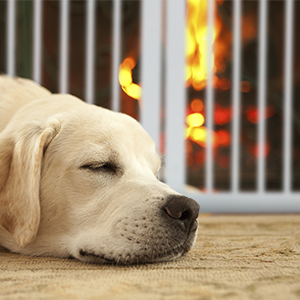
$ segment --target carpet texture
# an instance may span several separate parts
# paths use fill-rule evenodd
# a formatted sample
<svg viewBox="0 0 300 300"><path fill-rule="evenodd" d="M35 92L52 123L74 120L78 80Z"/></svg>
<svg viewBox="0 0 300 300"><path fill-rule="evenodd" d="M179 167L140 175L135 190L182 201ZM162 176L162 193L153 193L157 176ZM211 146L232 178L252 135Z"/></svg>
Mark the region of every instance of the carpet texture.
<svg viewBox="0 0 300 300"><path fill-rule="evenodd" d="M1 248L0 252L0 299L125 299L147 299L151 300L162 299L242 299L261 300L267 299L274 300L278 299L287 300L300 299L300 215L291 215L217 216L203 216L199 218L199 233L197 242L193 250L177 261L165 263L130 266L130 267L87 264L72 259L40 258L28 257L10 253Z"/></svg>

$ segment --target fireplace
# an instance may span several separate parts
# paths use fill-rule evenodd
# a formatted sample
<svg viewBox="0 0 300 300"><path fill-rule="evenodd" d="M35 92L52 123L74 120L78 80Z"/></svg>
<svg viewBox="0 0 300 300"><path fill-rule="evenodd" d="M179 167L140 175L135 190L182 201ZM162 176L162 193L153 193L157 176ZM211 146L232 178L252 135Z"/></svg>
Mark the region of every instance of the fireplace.
<svg viewBox="0 0 300 300"><path fill-rule="evenodd" d="M300 39L297 35L299 27L300 3L296 1L183 0L99 1L93 0L29 1L7 0L0 3L0 22L1 29L0 64L1 72L35 79L53 92L69 92L89 102L129 114L139 120L155 141L164 163L159 177L177 190L198 200L204 209L210 211L291 211L300 210L299 194L300 188L300 93L299 68Z"/></svg>

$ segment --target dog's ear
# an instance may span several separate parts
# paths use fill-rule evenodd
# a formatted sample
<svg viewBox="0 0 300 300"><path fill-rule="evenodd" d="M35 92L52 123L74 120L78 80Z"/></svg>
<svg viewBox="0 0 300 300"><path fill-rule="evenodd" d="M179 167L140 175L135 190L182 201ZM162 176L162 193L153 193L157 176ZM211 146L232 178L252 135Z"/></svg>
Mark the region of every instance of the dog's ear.
<svg viewBox="0 0 300 300"><path fill-rule="evenodd" d="M3 131L0 137L0 225L12 234L19 247L25 247L34 239L38 230L40 219L40 209L39 192L41 165L44 151L54 137L56 136L60 129L60 124L57 120L44 129L36 123L24 125L21 131L10 134Z"/></svg>

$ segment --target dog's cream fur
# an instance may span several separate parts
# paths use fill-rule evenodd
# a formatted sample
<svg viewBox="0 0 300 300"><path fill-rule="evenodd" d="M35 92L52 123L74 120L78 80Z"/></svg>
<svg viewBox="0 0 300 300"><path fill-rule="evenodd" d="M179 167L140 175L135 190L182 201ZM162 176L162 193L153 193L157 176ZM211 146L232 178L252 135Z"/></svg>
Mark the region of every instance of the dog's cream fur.
<svg viewBox="0 0 300 300"><path fill-rule="evenodd" d="M84 103L79 99L70 95L53 94L30 80L0 76L0 244L14 252L31 255L48 255L60 257L72 256L84 261L101 262L111 261L124 263L149 262L172 259L180 256L191 248L196 236L195 232L182 236L178 235L171 226L167 226L159 213L167 196L179 194L166 185L156 179L160 166L160 160L155 151L154 142L136 121L129 116Z"/></svg>

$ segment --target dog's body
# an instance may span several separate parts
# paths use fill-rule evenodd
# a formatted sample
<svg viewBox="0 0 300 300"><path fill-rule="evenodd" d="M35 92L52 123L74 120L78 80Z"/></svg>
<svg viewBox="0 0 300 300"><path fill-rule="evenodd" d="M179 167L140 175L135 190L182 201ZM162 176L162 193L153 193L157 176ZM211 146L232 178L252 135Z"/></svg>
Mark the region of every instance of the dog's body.
<svg viewBox="0 0 300 300"><path fill-rule="evenodd" d="M131 263L165 261L179 257L190 249L195 241L199 206L193 200L180 195L156 179L161 164L153 141L136 121L128 116L88 104L71 95L55 95L31 81L0 76L0 244L14 252L25 254L64 257L75 257L82 261L95 262Z"/></svg>

